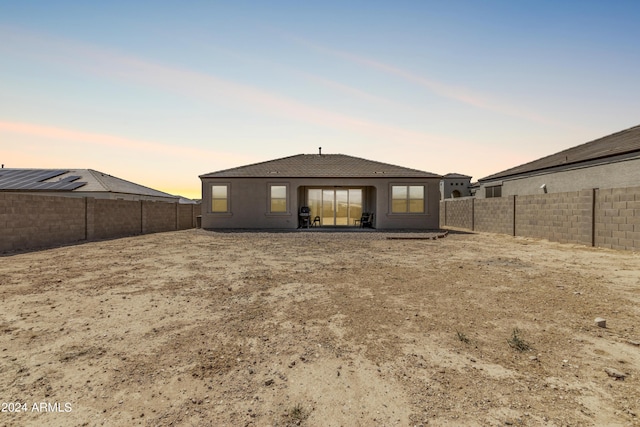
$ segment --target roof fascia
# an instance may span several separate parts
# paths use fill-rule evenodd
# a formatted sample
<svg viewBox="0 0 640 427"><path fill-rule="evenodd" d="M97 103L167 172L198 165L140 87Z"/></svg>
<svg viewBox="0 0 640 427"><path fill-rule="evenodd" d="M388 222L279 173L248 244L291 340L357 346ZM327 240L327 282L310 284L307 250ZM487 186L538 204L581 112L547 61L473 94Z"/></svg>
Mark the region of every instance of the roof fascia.
<svg viewBox="0 0 640 427"><path fill-rule="evenodd" d="M632 160L640 159L640 151L635 151L613 156L605 156L580 162L575 162L544 168L519 173L510 175L496 175L483 178L478 180L479 183L484 184L491 182L504 181L527 178L533 176L545 175L553 173L580 169L607 164L608 163L615 163Z"/></svg>

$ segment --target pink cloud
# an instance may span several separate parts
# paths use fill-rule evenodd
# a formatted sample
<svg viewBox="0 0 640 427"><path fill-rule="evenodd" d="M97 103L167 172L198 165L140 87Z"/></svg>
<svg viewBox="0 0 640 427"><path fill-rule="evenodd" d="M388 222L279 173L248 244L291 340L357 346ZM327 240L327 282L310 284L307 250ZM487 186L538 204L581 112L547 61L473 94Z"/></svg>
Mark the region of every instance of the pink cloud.
<svg viewBox="0 0 640 427"><path fill-rule="evenodd" d="M229 161L237 161L242 156L237 156L226 153L189 147L176 146L154 142L138 140L110 135L60 128L29 123L0 121L0 132L10 133L47 139L51 139L84 144L104 146L110 148L132 150L147 153L156 153L172 157L183 158L200 159L204 157L222 159Z"/></svg>
<svg viewBox="0 0 640 427"><path fill-rule="evenodd" d="M436 146L441 143L452 142L465 145L465 142L446 137L375 122L315 107L305 103L251 86L223 79L213 75L174 66L165 65L111 50L100 48L80 42L73 41L0 27L0 35L15 42L0 48L0 50L13 49L14 54L27 56L101 76L131 83L148 86L211 102L220 103L243 110L256 110L260 113L279 116L324 127L343 130L383 139L387 142L400 141L404 143ZM92 140L106 142L113 144L125 144L124 139L94 135ZM49 128L48 135L62 135ZM32 132L40 132L35 128L31 128ZM172 150L168 146L161 149ZM143 146L147 143L137 142Z"/></svg>
<svg viewBox="0 0 640 427"><path fill-rule="evenodd" d="M310 42L301 38L276 31L283 37L318 51L373 69L398 77L422 87L439 96L481 109L486 110L543 124L566 127L566 123L562 123L536 113L517 106L504 103L487 94L481 94L463 86L454 86L418 75L392 65L348 52L329 48Z"/></svg>

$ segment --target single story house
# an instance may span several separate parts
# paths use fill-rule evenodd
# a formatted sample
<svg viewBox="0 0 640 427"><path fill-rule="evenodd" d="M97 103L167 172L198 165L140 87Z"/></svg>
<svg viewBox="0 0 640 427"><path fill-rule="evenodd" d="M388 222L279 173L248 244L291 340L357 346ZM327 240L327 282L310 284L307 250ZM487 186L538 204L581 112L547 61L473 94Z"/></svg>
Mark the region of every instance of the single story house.
<svg viewBox="0 0 640 427"><path fill-rule="evenodd" d="M483 178L478 181L480 187L475 194L477 198L504 197L514 195L525 195L576 191L592 188L618 188L640 186L640 126L636 126L542 158Z"/></svg>
<svg viewBox="0 0 640 427"><path fill-rule="evenodd" d="M98 199L114 199L139 201L140 200L179 203L180 197L137 184L91 169L26 169L0 168L0 192L11 192L72 197L92 197Z"/></svg>
<svg viewBox="0 0 640 427"><path fill-rule="evenodd" d="M359 227L364 214L368 214L364 224L380 229L437 229L439 225L439 183L441 175L341 154L300 154L292 156L205 174L200 176L202 183L202 227L210 229L295 229L302 226L335 227Z"/></svg>

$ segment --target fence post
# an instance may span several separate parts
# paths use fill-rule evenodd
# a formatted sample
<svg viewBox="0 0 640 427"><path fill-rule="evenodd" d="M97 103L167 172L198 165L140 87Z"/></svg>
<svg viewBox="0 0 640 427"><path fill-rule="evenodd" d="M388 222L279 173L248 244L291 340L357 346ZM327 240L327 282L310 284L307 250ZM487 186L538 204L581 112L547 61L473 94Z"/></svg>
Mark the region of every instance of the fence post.
<svg viewBox="0 0 640 427"><path fill-rule="evenodd" d="M145 217L144 200L139 200L140 206L140 234L144 234L145 232L145 228L146 224Z"/></svg>
<svg viewBox="0 0 640 427"><path fill-rule="evenodd" d="M95 204L96 203L95 198L91 197L84 197L85 203L85 240L90 241L95 238L95 221L96 223L95 215L96 211Z"/></svg>
<svg viewBox="0 0 640 427"><path fill-rule="evenodd" d="M516 234L516 201L517 195L513 195L513 216L512 220L513 222L512 226L513 226L512 230L512 234L515 238Z"/></svg>
<svg viewBox="0 0 640 427"><path fill-rule="evenodd" d="M598 188L593 188L592 190L591 201L591 246L594 247L596 246L596 233L595 229L596 219L596 197Z"/></svg>
<svg viewBox="0 0 640 427"><path fill-rule="evenodd" d="M447 223L447 205L448 203L446 199L444 201L444 218L443 225L445 226L449 225Z"/></svg>
<svg viewBox="0 0 640 427"><path fill-rule="evenodd" d="M475 231L475 197L471 199L471 231Z"/></svg>
<svg viewBox="0 0 640 427"><path fill-rule="evenodd" d="M84 205L85 215L85 219L84 217L85 223L85 240L89 241L89 213L88 198L84 196L85 207Z"/></svg>
<svg viewBox="0 0 640 427"><path fill-rule="evenodd" d="M175 230L179 230L180 229L179 216L179 204L177 201L175 204Z"/></svg>

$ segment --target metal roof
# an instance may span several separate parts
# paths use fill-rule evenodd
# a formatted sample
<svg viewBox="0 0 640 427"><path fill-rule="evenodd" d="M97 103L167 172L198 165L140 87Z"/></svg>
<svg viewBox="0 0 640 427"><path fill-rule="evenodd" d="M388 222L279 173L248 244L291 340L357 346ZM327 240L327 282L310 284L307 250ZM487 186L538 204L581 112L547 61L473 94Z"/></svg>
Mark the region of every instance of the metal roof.
<svg viewBox="0 0 640 427"><path fill-rule="evenodd" d="M618 156L636 152L640 153L640 125L576 146L542 158L480 179L479 181L489 181L553 168L561 166L575 165L580 163Z"/></svg>
<svg viewBox="0 0 640 427"><path fill-rule="evenodd" d="M238 177L273 178L279 177L294 178L381 178L385 177L392 178L410 177L421 178L440 178L440 175L418 170L341 154L301 154L219 171L201 175L200 178L234 178Z"/></svg>

